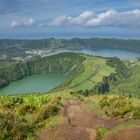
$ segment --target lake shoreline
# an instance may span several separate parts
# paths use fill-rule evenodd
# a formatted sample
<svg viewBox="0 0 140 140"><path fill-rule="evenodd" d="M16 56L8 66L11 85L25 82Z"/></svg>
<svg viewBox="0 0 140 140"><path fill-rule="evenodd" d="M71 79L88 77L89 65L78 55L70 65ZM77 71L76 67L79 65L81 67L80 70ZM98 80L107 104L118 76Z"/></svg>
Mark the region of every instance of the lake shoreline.
<svg viewBox="0 0 140 140"><path fill-rule="evenodd" d="M24 93L29 94L39 94L37 93L41 94L45 93L54 88L58 86L67 80L68 78L65 74L51 73L48 73L44 74L36 74L29 76L25 77L22 79L15 81L12 82L7 86L0 89L0 96L7 95L23 95Z"/></svg>

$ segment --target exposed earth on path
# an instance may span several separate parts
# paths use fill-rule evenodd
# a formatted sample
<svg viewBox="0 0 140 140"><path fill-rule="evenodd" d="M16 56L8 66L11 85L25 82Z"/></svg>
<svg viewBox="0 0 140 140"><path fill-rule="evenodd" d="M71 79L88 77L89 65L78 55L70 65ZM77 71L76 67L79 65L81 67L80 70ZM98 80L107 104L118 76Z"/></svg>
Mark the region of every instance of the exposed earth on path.
<svg viewBox="0 0 140 140"><path fill-rule="evenodd" d="M59 114L65 117L66 119L66 121L62 124L57 127L51 128L47 130L43 129L38 133L38 140L83 140L97 140L98 138L98 132L99 128L104 128L108 130L110 130L118 126L118 125L128 123L128 121L126 120L122 120L110 118L110 119L99 116L97 112L95 111L89 111L86 106L87 104L86 102L72 99L71 99L66 102L64 107L60 110ZM106 137L104 140L132 140L132 138L136 138L134 139L136 140L140 139L140 129L135 128L130 128L132 129L122 129L124 130L115 134L116 135Z"/></svg>
<svg viewBox="0 0 140 140"><path fill-rule="evenodd" d="M140 128L127 128L129 129L124 129L120 130L115 134L111 136L109 136L103 139L104 140L140 140Z"/></svg>

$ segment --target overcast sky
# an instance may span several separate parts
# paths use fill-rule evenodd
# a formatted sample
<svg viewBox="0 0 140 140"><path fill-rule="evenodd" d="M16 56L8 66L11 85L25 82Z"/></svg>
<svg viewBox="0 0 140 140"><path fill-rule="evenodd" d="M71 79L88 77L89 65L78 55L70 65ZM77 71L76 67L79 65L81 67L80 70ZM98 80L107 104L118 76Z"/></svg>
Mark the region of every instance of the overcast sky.
<svg viewBox="0 0 140 140"><path fill-rule="evenodd" d="M131 38L135 38L140 39L140 0L0 0L0 38L43 38L54 37L58 38L89 37L102 37Z"/></svg>

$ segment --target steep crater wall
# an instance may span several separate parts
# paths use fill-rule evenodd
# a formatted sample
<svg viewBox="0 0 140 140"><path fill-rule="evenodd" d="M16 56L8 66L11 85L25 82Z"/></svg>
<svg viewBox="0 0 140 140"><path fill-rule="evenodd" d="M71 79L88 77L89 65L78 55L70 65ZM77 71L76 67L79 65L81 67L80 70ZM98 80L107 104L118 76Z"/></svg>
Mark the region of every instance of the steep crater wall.
<svg viewBox="0 0 140 140"><path fill-rule="evenodd" d="M84 70L83 65L82 67L82 62L84 59L84 57L78 54L70 53L63 53L43 58L39 58L34 60L31 60L27 62L18 62L16 61L10 65L9 66L1 67L0 70L0 88L1 88L8 85L10 82L15 81L34 74L48 73L63 73L69 76L69 80L70 79L76 75ZM10 64L10 62L8 63Z"/></svg>

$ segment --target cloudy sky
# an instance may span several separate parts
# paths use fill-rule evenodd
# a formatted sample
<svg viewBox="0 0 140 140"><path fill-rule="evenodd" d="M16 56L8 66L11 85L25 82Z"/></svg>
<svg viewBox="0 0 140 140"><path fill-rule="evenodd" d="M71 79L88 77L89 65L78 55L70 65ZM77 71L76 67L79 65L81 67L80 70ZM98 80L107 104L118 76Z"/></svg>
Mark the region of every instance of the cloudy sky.
<svg viewBox="0 0 140 140"><path fill-rule="evenodd" d="M140 0L0 0L0 38L43 38L54 37L59 38L88 37L102 37L129 38L133 38L140 39Z"/></svg>

